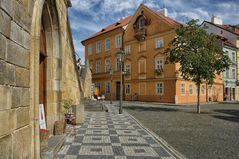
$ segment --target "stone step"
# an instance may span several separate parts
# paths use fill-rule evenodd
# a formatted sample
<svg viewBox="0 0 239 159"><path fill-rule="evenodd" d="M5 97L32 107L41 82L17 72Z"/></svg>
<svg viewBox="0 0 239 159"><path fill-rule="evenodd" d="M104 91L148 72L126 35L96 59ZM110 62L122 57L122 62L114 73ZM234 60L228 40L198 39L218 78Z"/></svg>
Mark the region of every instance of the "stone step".
<svg viewBox="0 0 239 159"><path fill-rule="evenodd" d="M56 136L51 136L49 139L48 143L48 147L42 150L41 153L41 159L54 159L54 157L56 154L60 149L64 143L66 136L67 135L54 135Z"/></svg>
<svg viewBox="0 0 239 159"><path fill-rule="evenodd" d="M98 104L85 104L85 110L88 111L107 111L106 107L101 103L96 103Z"/></svg>

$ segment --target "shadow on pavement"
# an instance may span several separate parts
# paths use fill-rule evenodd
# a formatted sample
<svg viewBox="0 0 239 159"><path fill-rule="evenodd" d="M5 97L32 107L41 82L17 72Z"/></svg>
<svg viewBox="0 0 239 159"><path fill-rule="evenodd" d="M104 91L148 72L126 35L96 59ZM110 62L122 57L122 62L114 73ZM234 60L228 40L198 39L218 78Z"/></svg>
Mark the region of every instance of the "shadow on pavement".
<svg viewBox="0 0 239 159"><path fill-rule="evenodd" d="M152 111L159 112L163 111L170 112L174 112L179 111L179 109L171 108L166 108L152 107L148 107L134 106L126 106L128 107L124 107L124 109L134 110L139 111Z"/></svg>
<svg viewBox="0 0 239 159"><path fill-rule="evenodd" d="M214 115L215 118L221 119L233 122L239 122L239 110L227 109L223 109L221 110L215 110L213 111L220 113L225 114L227 115Z"/></svg>

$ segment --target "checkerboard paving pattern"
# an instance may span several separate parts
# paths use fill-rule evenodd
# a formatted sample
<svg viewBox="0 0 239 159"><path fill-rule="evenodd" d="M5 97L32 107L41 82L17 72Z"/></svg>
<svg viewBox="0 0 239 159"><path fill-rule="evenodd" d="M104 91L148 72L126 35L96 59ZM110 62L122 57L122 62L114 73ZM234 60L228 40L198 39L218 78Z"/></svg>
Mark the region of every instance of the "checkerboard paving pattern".
<svg viewBox="0 0 239 159"><path fill-rule="evenodd" d="M72 131L67 137L65 142L63 146L56 156L56 158L63 159L173 159L180 158L176 155L166 146L161 143L149 132L145 129L134 119L130 115L126 113L118 114L118 109L113 106L107 105L109 112L86 112L86 116L85 121L83 125L79 125L75 127L76 130Z"/></svg>

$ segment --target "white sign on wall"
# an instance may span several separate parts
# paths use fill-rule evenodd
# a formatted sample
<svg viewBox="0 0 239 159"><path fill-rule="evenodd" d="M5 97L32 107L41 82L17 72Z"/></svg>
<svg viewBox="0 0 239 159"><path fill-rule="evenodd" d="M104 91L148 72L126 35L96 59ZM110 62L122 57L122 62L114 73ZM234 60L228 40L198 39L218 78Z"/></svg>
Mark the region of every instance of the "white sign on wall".
<svg viewBox="0 0 239 159"><path fill-rule="evenodd" d="M45 118L44 105L43 104L39 104L39 117L40 129L46 129L46 123Z"/></svg>

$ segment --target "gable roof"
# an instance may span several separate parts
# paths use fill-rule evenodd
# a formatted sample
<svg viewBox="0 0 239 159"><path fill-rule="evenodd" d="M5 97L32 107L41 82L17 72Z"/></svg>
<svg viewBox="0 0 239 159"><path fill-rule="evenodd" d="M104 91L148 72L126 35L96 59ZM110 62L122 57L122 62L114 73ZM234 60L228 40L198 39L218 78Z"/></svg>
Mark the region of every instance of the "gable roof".
<svg viewBox="0 0 239 159"><path fill-rule="evenodd" d="M81 42L82 44L86 41L93 38L101 35L105 33L109 32L118 28L121 28L128 25L130 22L133 16L129 16L116 22L104 28L100 31L94 34ZM177 21L167 16L163 15L164 14L158 11L156 11L142 4L140 4L144 7L145 7L153 12L166 21L171 25L174 27L179 27L184 25L184 24Z"/></svg>
<svg viewBox="0 0 239 159"><path fill-rule="evenodd" d="M232 33L238 36L239 36L239 27L231 25L228 24L224 25L215 24L209 21L203 21L205 22L220 28L227 31Z"/></svg>
<svg viewBox="0 0 239 159"><path fill-rule="evenodd" d="M103 34L116 29L119 28L121 28L127 25L128 25L128 24L130 21L132 16L129 16L125 18L118 21L117 22L110 25L104 28L100 31L94 34L81 42L82 43L88 40Z"/></svg>

